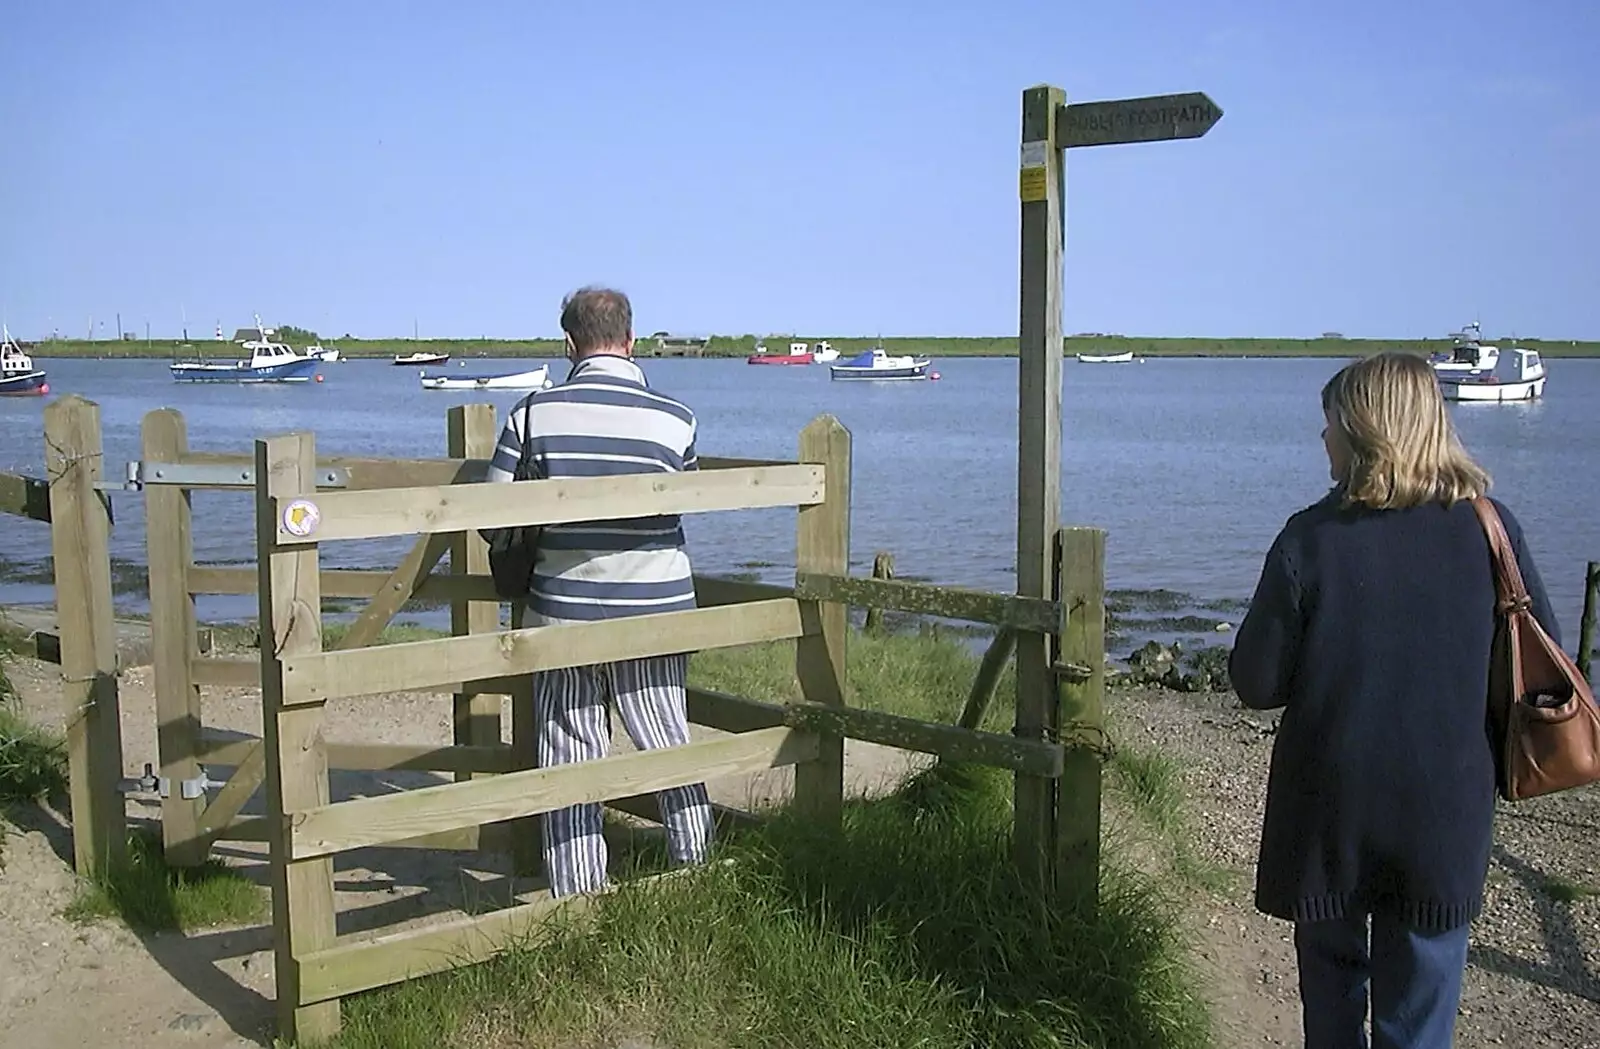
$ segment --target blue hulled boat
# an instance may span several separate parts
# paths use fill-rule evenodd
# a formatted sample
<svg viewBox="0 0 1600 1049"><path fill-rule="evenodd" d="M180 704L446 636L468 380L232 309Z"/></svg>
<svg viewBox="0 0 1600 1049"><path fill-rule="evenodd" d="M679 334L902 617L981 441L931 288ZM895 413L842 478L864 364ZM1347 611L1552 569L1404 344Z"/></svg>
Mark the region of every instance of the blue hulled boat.
<svg viewBox="0 0 1600 1049"><path fill-rule="evenodd" d="M11 337L8 330L0 326L0 395L15 396L38 396L48 394L49 389L44 371L35 367L31 358Z"/></svg>
<svg viewBox="0 0 1600 1049"><path fill-rule="evenodd" d="M931 359L920 359L910 356L888 356L880 346L842 362L830 366L831 378L835 380L918 380L927 378Z"/></svg>
<svg viewBox="0 0 1600 1049"><path fill-rule="evenodd" d="M170 366L172 377L176 382L197 383L211 382L234 383L297 383L309 381L323 361L321 357L298 354L286 344L270 340L257 318L256 338L244 340L242 348L250 352L247 359L224 361L195 360L174 362Z"/></svg>

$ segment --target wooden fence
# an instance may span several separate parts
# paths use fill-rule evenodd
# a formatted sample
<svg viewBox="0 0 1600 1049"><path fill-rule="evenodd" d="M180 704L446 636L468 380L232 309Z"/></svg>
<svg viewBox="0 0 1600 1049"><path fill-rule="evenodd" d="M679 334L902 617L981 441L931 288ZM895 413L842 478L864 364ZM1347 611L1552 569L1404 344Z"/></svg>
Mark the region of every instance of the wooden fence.
<svg viewBox="0 0 1600 1049"><path fill-rule="evenodd" d="M654 790L793 764L795 805L825 818L838 815L844 794L843 740L851 738L1010 769L1023 789L1051 798L1050 829L1020 861L1031 870L1069 869L1092 888L1097 863L1103 633L1102 532L1064 529L1056 550L1064 592L1047 599L849 576L850 436L835 419L823 415L804 428L792 463L703 457L699 473L481 484L498 433L492 405L467 405L449 411L447 458L434 459L317 458L312 434L257 440L254 456L191 451L181 414L161 409L144 418L142 460L127 471L145 497L164 848L172 865L198 865L218 840L267 842L281 1032L287 1037L316 1038L338 1029L341 996L488 958L557 909L588 906L585 898L533 902L406 931L338 937L333 903L332 856L371 845L471 849L488 846L491 825L524 872L538 867L538 816L577 802L598 801L654 819ZM782 506L797 507L797 573L793 588L696 576L697 609L614 622L503 630L479 528ZM50 406L51 484L64 679L88 661L105 669L68 695L92 714L73 729L74 837L87 839L79 870L99 865L124 835L107 531L110 520L99 464L98 408L69 396ZM531 673L568 665L792 639L801 701L781 705L698 689L688 695L691 721L720 731L710 740L558 768L536 769ZM845 649L850 605L993 623L1003 631L959 726L847 707ZM454 744L442 747L326 740L326 701L401 690L454 692ZM1045 638L1061 688L1060 732L1030 738L977 731L983 699L1017 636ZM194 564L190 491L218 488L254 493L257 564L251 569ZM202 650L195 596L255 592L259 599L260 657L228 656ZM205 685L261 687L264 737L256 741L206 731L200 697ZM434 771L454 774L457 782L333 804L329 769ZM320 543L416 534L416 543L393 571L321 570ZM450 602L452 637L371 647L393 615L411 600ZM321 602L334 597L369 601L336 647L323 651ZM0 486L5 508L41 506L41 483ZM240 815L256 792L263 791L266 816ZM500 710L510 696L510 740L503 739ZM233 768L225 783L211 781L206 766ZM1081 791L1057 791L1064 776L1075 776Z"/></svg>

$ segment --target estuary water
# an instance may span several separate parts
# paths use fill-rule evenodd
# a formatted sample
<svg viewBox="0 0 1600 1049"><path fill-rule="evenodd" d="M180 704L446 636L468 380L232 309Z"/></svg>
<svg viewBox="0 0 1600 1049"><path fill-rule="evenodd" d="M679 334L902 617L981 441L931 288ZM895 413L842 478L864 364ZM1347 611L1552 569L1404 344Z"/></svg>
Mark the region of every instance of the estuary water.
<svg viewBox="0 0 1600 1049"><path fill-rule="evenodd" d="M1225 639L1215 625L1238 622L1268 545L1287 516L1326 492L1318 390L1343 359L1150 359L1129 364L1064 364L1062 522L1108 529L1107 575L1121 648L1147 637ZM852 571L866 572L876 551L891 551L900 577L999 590L1014 588L1017 399L1015 359L955 358L937 360L938 382L833 383L825 367L750 367L741 360L642 359L653 386L687 401L699 414L701 455L794 458L800 428L820 413L834 414L853 434ZM321 383L292 386L185 385L171 382L165 360L43 360L53 393L45 399L0 399L0 470L43 475L43 402L72 391L101 405L108 478L121 478L127 461L139 458L139 426L144 413L163 406L183 411L192 449L248 454L256 437L309 428L324 455L442 457L447 406L486 399L503 415L519 394L423 391L416 370L373 360L328 363ZM1495 477L1495 489L1523 522L1571 649L1578 628L1584 561L1600 558L1600 360L1555 360L1544 399L1530 404L1451 406L1465 443ZM795 538L793 509L692 515L685 523L698 570L777 582L792 580ZM0 547L0 604L50 601L48 527L5 516ZM200 492L195 499L194 549L198 562L244 564L254 555L249 495ZM144 609L142 496L117 492L112 545L119 611ZM404 539L323 545L324 564L340 567L392 567L412 542ZM254 598L207 598L201 616L227 620L254 615ZM457 374L516 370L529 362L472 360L446 366ZM566 362L553 361L553 377L565 376Z"/></svg>

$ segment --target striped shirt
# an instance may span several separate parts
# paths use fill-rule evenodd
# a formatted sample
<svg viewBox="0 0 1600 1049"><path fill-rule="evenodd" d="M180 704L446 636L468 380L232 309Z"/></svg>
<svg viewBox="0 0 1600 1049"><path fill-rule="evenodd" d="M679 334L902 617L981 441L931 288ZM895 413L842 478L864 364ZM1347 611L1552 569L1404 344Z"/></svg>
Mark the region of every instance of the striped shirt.
<svg viewBox="0 0 1600 1049"><path fill-rule="evenodd" d="M529 458L524 479L598 477L645 473L673 473L698 469L695 448L697 421L692 411L677 400L648 388L643 371L628 358L600 354L577 363L564 382L519 401L509 413L487 474L490 481L512 481L525 440ZM656 516L551 525L541 528L528 601L531 623L583 622L696 608L691 568L679 515Z"/></svg>

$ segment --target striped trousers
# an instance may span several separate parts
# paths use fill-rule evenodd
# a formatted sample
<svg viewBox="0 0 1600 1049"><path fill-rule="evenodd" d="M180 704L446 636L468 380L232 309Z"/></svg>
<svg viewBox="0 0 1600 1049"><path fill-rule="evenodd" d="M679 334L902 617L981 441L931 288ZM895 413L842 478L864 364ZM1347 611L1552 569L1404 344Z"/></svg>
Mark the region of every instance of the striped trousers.
<svg viewBox="0 0 1600 1049"><path fill-rule="evenodd" d="M634 745L644 751L689 743L685 696L687 655L672 655L537 672L534 680L540 768L604 757L609 753L611 734L610 707L614 705ZM545 868L553 897L597 890L606 885L607 849L602 832L602 806L593 802L551 812L542 817ZM713 835L712 812L704 783L660 791L658 799L671 857L678 865L704 861Z"/></svg>

